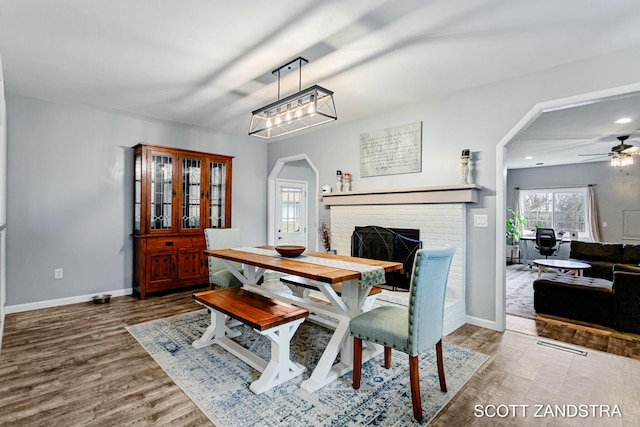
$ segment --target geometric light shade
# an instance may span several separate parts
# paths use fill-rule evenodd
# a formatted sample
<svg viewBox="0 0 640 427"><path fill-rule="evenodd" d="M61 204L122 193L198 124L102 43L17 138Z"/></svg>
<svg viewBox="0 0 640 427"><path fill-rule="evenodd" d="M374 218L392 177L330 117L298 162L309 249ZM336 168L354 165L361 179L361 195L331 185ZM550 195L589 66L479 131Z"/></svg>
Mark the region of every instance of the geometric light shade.
<svg viewBox="0 0 640 427"><path fill-rule="evenodd" d="M252 112L252 118L249 131L249 135L270 139L332 121L337 120L337 116L333 96L333 92L317 85L301 90L301 69L308 61L301 56L271 72L278 77L278 100ZM280 100L280 77L296 69L299 70L298 92Z"/></svg>
<svg viewBox="0 0 640 427"><path fill-rule="evenodd" d="M255 136L269 139L332 121L337 120L337 116L332 92L318 85L310 87L252 112L252 117L249 134Z"/></svg>

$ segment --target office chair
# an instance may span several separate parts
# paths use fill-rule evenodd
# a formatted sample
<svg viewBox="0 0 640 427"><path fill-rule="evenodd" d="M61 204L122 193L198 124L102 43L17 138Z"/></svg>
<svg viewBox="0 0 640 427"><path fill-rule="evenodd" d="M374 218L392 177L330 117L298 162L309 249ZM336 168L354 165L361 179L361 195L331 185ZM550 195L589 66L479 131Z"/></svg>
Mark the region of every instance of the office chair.
<svg viewBox="0 0 640 427"><path fill-rule="evenodd" d="M360 389L362 361L362 340L384 345L384 365L388 370L391 365L391 348L408 354L411 392L414 418L418 421L422 421L418 355L435 345L438 372L441 391L447 392L442 353L442 336L445 293L451 262L456 249L451 247L443 249L419 249L414 259L411 277L409 304L408 308L402 307L383 306L358 315L350 321L350 332L354 337L353 360L353 389Z"/></svg>
<svg viewBox="0 0 640 427"><path fill-rule="evenodd" d="M540 254L546 258L549 256L554 255L558 249L557 245L557 241L554 230L551 228L538 228L536 231L536 244L535 248Z"/></svg>

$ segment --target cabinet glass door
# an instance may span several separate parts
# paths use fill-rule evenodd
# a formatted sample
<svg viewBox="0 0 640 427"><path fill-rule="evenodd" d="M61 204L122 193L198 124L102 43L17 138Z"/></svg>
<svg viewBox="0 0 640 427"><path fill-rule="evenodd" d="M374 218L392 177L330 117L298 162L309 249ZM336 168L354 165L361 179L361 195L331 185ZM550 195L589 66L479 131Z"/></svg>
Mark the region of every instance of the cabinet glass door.
<svg viewBox="0 0 640 427"><path fill-rule="evenodd" d="M182 158L182 165L181 202L181 229L188 230L199 229L201 226L201 182L202 177L201 160L189 158Z"/></svg>
<svg viewBox="0 0 640 427"><path fill-rule="evenodd" d="M151 230L168 230L172 229L172 198L173 194L172 185L172 179L173 167L172 162L173 158L169 155L158 155L152 154L151 170L151 193L150 218Z"/></svg>
<svg viewBox="0 0 640 427"><path fill-rule="evenodd" d="M141 227L141 217L142 195L142 156L139 152L135 156L135 173L134 181L135 179L134 196L134 231L140 231Z"/></svg>
<svg viewBox="0 0 640 427"><path fill-rule="evenodd" d="M226 163L212 162L210 164L209 207L209 227L214 228L221 228L225 227L226 221L225 213L226 209Z"/></svg>

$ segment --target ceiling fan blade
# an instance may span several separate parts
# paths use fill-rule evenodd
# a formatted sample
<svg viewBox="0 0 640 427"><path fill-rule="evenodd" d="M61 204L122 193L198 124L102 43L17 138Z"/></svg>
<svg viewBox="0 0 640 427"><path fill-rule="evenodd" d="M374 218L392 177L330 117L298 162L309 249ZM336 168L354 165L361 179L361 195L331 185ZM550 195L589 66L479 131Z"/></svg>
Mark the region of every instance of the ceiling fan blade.
<svg viewBox="0 0 640 427"><path fill-rule="evenodd" d="M600 157L596 157L588 159L581 160L580 163L584 162L588 162L592 161L597 160L600 158L607 158L611 156L608 154L606 155L601 155Z"/></svg>
<svg viewBox="0 0 640 427"><path fill-rule="evenodd" d="M599 153L595 154L578 154L578 156L609 156L612 154L610 153Z"/></svg>
<svg viewBox="0 0 640 427"><path fill-rule="evenodd" d="M631 147L621 151L622 152L620 153L633 155L640 154L640 147L633 146Z"/></svg>

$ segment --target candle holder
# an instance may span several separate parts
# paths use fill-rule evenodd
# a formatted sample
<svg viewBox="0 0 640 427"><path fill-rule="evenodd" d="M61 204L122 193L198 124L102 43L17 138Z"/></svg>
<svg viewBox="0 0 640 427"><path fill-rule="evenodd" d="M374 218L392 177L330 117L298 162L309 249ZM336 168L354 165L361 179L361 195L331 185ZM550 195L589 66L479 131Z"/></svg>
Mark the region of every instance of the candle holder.
<svg viewBox="0 0 640 427"><path fill-rule="evenodd" d="M461 159L462 165L461 163L460 180L461 184L469 184L468 179L469 172L470 168L469 164L470 162L470 151L471 150L467 149L462 150Z"/></svg>
<svg viewBox="0 0 640 427"><path fill-rule="evenodd" d="M351 175L349 172L345 172L344 177L344 187L345 191L350 191L351 189Z"/></svg>

